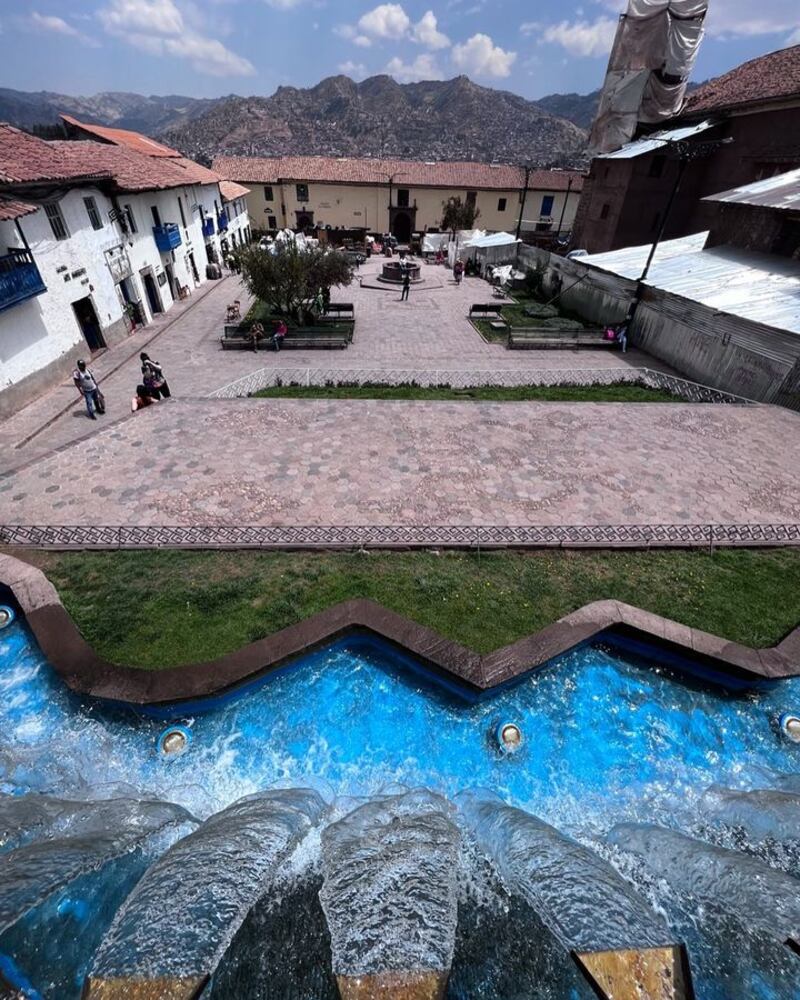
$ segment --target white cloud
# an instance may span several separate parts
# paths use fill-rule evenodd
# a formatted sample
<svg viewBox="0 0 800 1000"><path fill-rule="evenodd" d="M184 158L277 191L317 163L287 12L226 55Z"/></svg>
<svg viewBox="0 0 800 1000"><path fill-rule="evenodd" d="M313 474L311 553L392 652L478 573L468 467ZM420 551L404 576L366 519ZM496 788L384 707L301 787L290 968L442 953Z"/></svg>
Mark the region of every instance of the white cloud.
<svg viewBox="0 0 800 1000"><path fill-rule="evenodd" d="M443 80L443 73L436 63L435 56L428 54L419 54L412 63L405 63L398 57L392 58L387 65L385 71L399 82L404 83L425 80Z"/></svg>
<svg viewBox="0 0 800 1000"><path fill-rule="evenodd" d="M370 38L360 33L354 26L346 24L341 24L334 27L333 32L340 37L353 42L356 46L367 48L371 46L372 42Z"/></svg>
<svg viewBox="0 0 800 1000"><path fill-rule="evenodd" d="M362 34L377 38L397 40L405 36L411 25L411 21L401 5L394 3L383 3L363 15L358 22L358 26Z"/></svg>
<svg viewBox="0 0 800 1000"><path fill-rule="evenodd" d="M599 57L608 55L614 40L618 22L611 18L601 17L592 22L581 21L573 22L564 21L545 27L541 35L540 42L550 42L560 45L573 55L581 57ZM530 22L528 26L535 25L535 22Z"/></svg>
<svg viewBox="0 0 800 1000"><path fill-rule="evenodd" d="M84 44L93 47L98 47L99 43L94 39L84 34L60 17L51 15L43 15L35 11L31 13L30 23L35 29L54 33L74 38Z"/></svg>
<svg viewBox="0 0 800 1000"><path fill-rule="evenodd" d="M506 51L495 45L488 35L478 32L464 43L455 45L452 52L453 61L456 66L467 73L475 76L506 77L510 75L512 65L516 59L517 53Z"/></svg>
<svg viewBox="0 0 800 1000"><path fill-rule="evenodd" d="M155 56L171 56L188 59L195 71L221 77L254 75L255 69L247 59L233 52L215 38L208 37L186 24L184 17L174 0L110 0L109 5L98 10L98 16L107 33L120 38L132 46Z"/></svg>
<svg viewBox="0 0 800 1000"><path fill-rule="evenodd" d="M367 67L362 63L356 63L352 60L348 60L338 65L339 72L355 79L363 79L367 74Z"/></svg>
<svg viewBox="0 0 800 1000"><path fill-rule="evenodd" d="M300 5L304 0L265 0L268 6L281 10L287 10L292 9Z"/></svg>
<svg viewBox="0 0 800 1000"><path fill-rule="evenodd" d="M438 30L437 18L432 10L428 10L414 26L413 35L414 40L430 49L436 50L448 47L450 43L448 36Z"/></svg>

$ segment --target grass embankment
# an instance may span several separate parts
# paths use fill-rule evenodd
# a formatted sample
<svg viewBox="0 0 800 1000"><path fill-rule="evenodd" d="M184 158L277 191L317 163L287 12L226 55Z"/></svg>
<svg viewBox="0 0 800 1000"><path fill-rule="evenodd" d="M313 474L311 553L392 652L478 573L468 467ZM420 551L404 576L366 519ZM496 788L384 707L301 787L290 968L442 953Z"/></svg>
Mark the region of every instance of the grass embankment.
<svg viewBox="0 0 800 1000"><path fill-rule="evenodd" d="M800 621L800 550L762 550L631 552L490 552L481 554L449 552L327 553L191 552L29 553L27 558L46 571L84 636L109 660L154 669L195 662L224 654L340 601L355 597L371 598L478 651L485 653L517 639L596 599L614 598L755 647L773 644Z"/></svg>
<svg viewBox="0 0 800 1000"><path fill-rule="evenodd" d="M444 387L426 387L411 385L389 386L351 386L343 385L309 386L285 385L266 388L253 393L253 397L267 398L330 399L477 401L513 402L520 401L596 402L682 402L680 398L665 391L632 384L618 383L610 385L582 386L540 386L505 388L499 387L482 387L466 389L456 389Z"/></svg>
<svg viewBox="0 0 800 1000"><path fill-rule="evenodd" d="M559 328L582 329L588 324L575 313L553 304L547 304L532 296L519 292L515 292L511 303L502 305L502 318L512 327L521 327L528 328L540 326L549 329ZM507 330L496 330L491 327L491 319L472 319L473 323L487 341L507 343ZM525 310L531 308L539 315L528 315Z"/></svg>

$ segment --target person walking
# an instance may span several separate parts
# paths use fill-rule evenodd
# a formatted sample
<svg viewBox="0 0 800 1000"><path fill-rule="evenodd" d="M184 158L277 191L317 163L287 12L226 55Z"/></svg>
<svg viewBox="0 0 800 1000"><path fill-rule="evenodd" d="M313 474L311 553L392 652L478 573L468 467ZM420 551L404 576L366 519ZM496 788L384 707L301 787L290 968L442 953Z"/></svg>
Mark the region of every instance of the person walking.
<svg viewBox="0 0 800 1000"><path fill-rule="evenodd" d="M453 271L456 284L460 286L464 271L464 263L459 259L454 262Z"/></svg>
<svg viewBox="0 0 800 1000"><path fill-rule="evenodd" d="M105 413L105 400L99 389L97 380L92 370L86 366L85 360L78 360L72 375L73 382L84 400L89 419L96 419L95 411L101 415Z"/></svg>
<svg viewBox="0 0 800 1000"><path fill-rule="evenodd" d="M402 286L401 301L405 300L407 301L409 297L411 280L409 268L405 268L403 277Z"/></svg>
<svg viewBox="0 0 800 1000"><path fill-rule="evenodd" d="M140 354L141 368L144 385L154 393L156 399L161 397L165 398L169 398L171 394L168 384L164 376L162 366L156 361L150 359L148 354L143 352Z"/></svg>

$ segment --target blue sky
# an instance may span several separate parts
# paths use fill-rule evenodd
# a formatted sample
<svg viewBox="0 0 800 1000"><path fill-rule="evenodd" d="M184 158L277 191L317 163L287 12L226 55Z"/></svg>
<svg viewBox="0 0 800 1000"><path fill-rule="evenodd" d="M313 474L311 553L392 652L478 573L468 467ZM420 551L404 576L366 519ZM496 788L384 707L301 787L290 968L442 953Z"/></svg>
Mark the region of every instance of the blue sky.
<svg viewBox="0 0 800 1000"><path fill-rule="evenodd" d="M0 86L88 95L104 89L210 97L228 93L271 94L280 84L306 86L339 71L358 78L387 71L399 80L446 79L463 72L481 84L510 90L532 99L554 92L587 92L601 84L617 16L626 0L401 0L387 4L368 0L0 0L0 42L4 56L0 74ZM800 2L795 0L711 0L707 31L694 73L696 80L719 74L750 58L800 41Z"/></svg>

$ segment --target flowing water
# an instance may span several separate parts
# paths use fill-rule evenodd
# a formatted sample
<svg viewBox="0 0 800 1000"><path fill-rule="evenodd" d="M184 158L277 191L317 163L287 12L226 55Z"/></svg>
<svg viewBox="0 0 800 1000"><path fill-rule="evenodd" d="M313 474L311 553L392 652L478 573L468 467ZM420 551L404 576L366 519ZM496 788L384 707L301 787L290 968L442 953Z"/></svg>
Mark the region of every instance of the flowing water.
<svg viewBox="0 0 800 1000"><path fill-rule="evenodd" d="M219 966L206 995L311 1000L336 997L335 972L379 972L411 960L436 970L452 959L448 998L575 1000L592 995L567 954L570 947L663 940L686 942L700 1000L800 998L800 958L777 940L792 924L793 854L800 748L782 740L775 721L782 712L800 708L800 680L729 691L660 663L596 644L570 653L512 687L478 700L435 682L418 665L371 641L348 639L223 699L149 711L73 697L56 678L21 622L0 632L0 838L0 905L8 926L0 936L0 974L31 982L46 1000L77 1000L86 972L197 970ZM169 758L158 750L163 729L177 723L189 736L186 752ZM505 721L519 725L524 743L514 755L500 753L494 734ZM653 827L664 829L645 850L646 860L676 857L651 871L634 848ZM382 898L392 933L379 940L375 912ZM721 907L718 886L743 905ZM657 838L680 835L680 850ZM490 788L497 798L461 792ZM751 908L748 886L761 886Z"/></svg>

